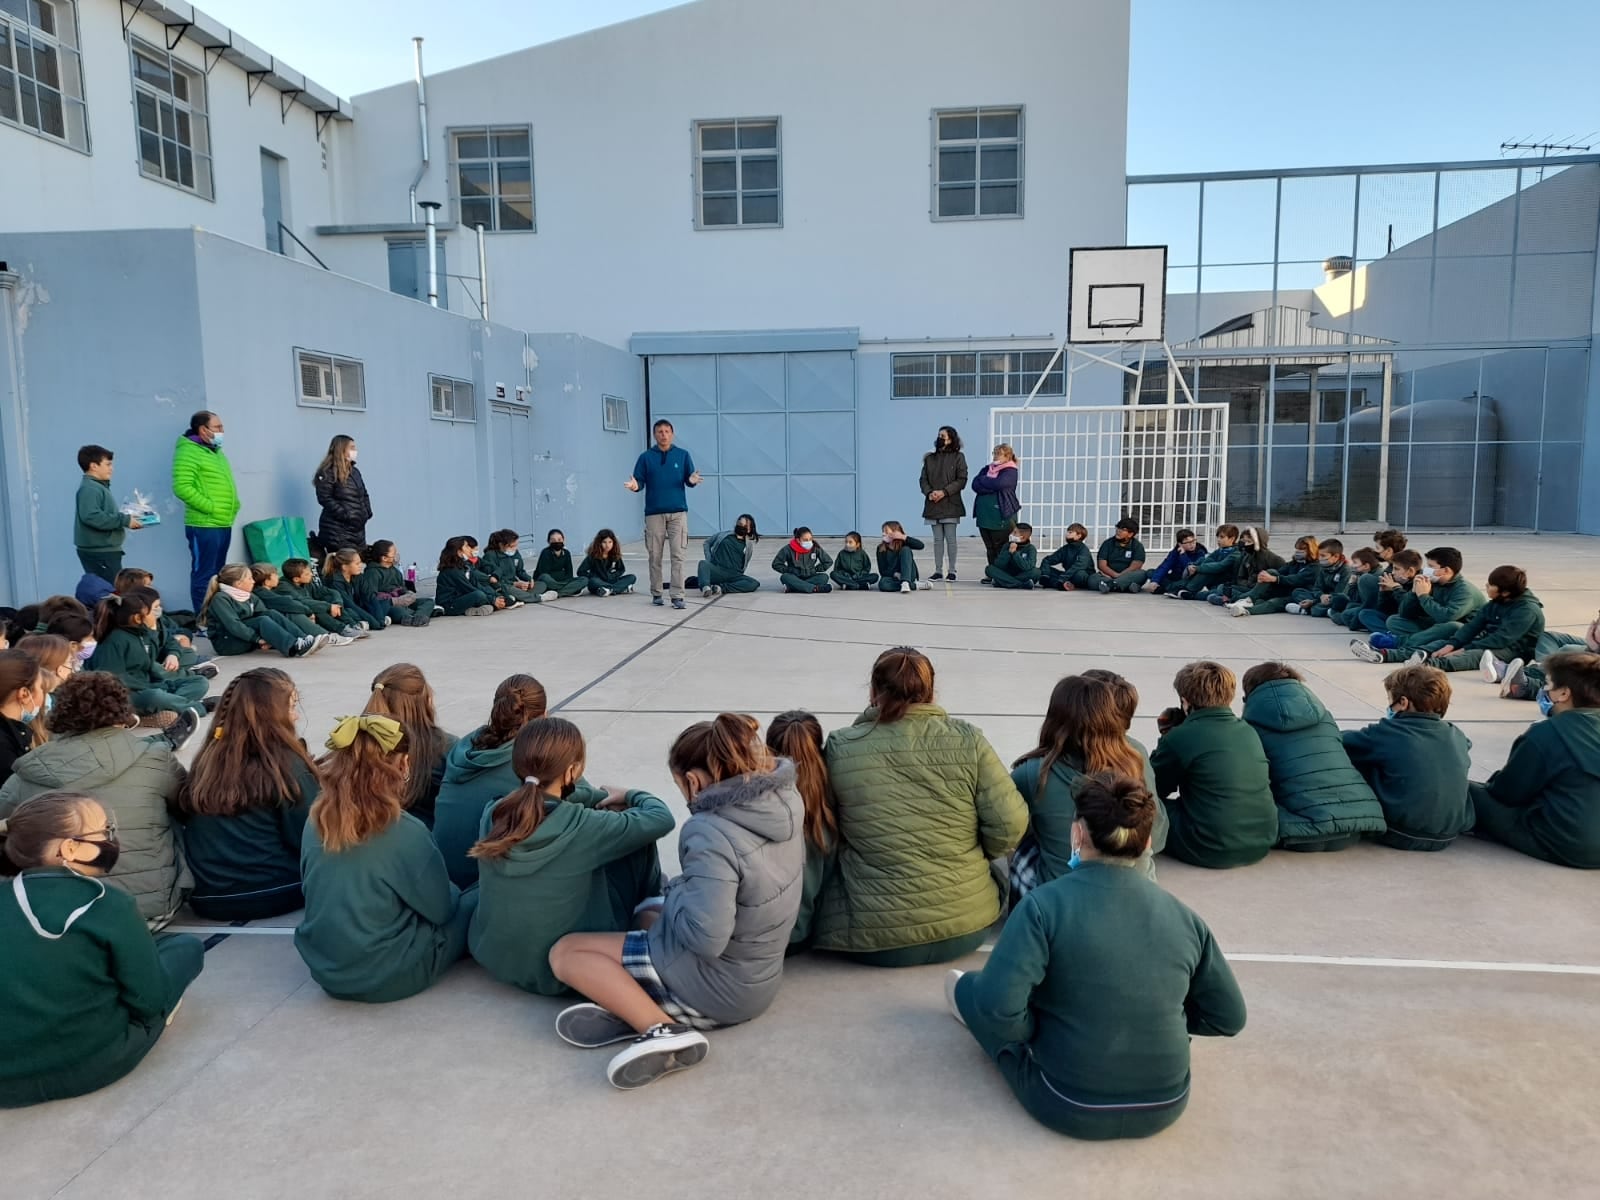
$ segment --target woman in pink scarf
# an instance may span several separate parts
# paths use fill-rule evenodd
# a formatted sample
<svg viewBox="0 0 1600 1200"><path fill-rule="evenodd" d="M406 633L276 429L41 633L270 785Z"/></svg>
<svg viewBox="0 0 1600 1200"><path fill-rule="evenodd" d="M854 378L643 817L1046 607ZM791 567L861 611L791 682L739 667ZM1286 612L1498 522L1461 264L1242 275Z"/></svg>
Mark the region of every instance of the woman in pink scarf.
<svg viewBox="0 0 1600 1200"><path fill-rule="evenodd" d="M1010 532L1015 525L1021 507L1016 495L1021 468L1010 444L1002 443L995 447L991 464L972 479L972 487L975 494L974 515L986 548L989 565L993 564L998 554L1006 545Z"/></svg>

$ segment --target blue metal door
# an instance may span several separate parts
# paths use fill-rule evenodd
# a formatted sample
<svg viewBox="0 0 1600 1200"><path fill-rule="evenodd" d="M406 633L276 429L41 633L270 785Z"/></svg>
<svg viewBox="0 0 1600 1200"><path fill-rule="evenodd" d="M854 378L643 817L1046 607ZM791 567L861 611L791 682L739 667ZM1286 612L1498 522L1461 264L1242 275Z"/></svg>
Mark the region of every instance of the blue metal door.
<svg viewBox="0 0 1600 1200"><path fill-rule="evenodd" d="M690 533L701 537L732 526L740 513L751 513L762 530L782 534L803 523L822 535L839 536L856 526L856 357L851 351L806 351L802 352L650 356L651 419L664 417L673 423L677 443L690 451L705 482L690 493Z"/></svg>

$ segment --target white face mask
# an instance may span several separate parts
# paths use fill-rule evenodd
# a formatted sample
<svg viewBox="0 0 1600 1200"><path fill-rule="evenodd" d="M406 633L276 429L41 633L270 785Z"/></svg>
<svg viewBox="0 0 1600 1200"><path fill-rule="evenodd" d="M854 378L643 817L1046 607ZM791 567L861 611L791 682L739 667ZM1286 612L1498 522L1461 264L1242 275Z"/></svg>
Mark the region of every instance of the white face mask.
<svg viewBox="0 0 1600 1200"><path fill-rule="evenodd" d="M1425 566L1422 570L1422 576L1429 580L1435 579L1437 574L1437 568L1430 566Z"/></svg>
<svg viewBox="0 0 1600 1200"><path fill-rule="evenodd" d="M358 457L358 453L355 449L351 449L348 454L348 459L351 464L356 464Z"/></svg>
<svg viewBox="0 0 1600 1200"><path fill-rule="evenodd" d="M808 551L813 547L813 543L811 539L802 539L800 543L802 549Z"/></svg>

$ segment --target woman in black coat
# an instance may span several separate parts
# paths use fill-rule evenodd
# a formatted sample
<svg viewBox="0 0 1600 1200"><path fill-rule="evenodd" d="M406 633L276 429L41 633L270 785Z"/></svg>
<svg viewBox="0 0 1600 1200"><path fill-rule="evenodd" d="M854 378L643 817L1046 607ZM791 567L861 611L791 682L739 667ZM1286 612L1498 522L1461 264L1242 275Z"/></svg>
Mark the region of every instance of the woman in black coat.
<svg viewBox="0 0 1600 1200"><path fill-rule="evenodd" d="M364 550L367 544L366 525L373 515L368 493L357 465L357 449L354 439L346 435L338 435L331 440L327 453L316 471L313 484L322 511L316 539L324 555L344 549Z"/></svg>
<svg viewBox="0 0 1600 1200"><path fill-rule="evenodd" d="M950 579L956 579L957 533L960 521L967 513L962 493L968 482L968 467L958 432L951 426L941 426L937 434L934 451L924 456L919 486L925 498L923 517L932 525L935 568L932 580L946 579L944 560L948 554Z"/></svg>

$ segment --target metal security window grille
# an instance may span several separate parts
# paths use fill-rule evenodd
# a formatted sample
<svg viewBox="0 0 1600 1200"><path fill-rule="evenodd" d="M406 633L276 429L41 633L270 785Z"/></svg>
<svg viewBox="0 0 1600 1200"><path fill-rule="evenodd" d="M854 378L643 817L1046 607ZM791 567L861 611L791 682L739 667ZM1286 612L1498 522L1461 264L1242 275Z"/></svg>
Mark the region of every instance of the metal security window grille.
<svg viewBox="0 0 1600 1200"><path fill-rule="evenodd" d="M361 362L332 355L296 350L296 359L299 393L298 403L302 406L362 410L366 408L364 388L364 368Z"/></svg>
<svg viewBox="0 0 1600 1200"><path fill-rule="evenodd" d="M934 117L935 162L933 215L935 220L1002 218L1023 216L1023 110L1019 107L935 111Z"/></svg>
<svg viewBox="0 0 1600 1200"><path fill-rule="evenodd" d="M776 118L696 122L694 130L697 212L697 228L782 227L780 121Z"/></svg>
<svg viewBox="0 0 1600 1200"><path fill-rule="evenodd" d="M459 223L469 229L481 225L489 232L535 232L535 215L530 126L459 129L452 131L453 168L451 176L456 193Z"/></svg>
<svg viewBox="0 0 1600 1200"><path fill-rule="evenodd" d="M1165 404L1161 405L1054 408L993 408L990 417L990 441L1012 444L1020 463L1018 498L1038 544L1053 549L1064 540L1067 525L1078 521L1090 529L1090 547L1109 535L1119 519L1131 515L1141 522L1140 537L1152 557L1165 556L1179 527L1210 531L1227 518L1228 406L1224 404Z"/></svg>
<svg viewBox="0 0 1600 1200"><path fill-rule="evenodd" d="M892 366L892 397L898 399L975 396L996 397L1027 397L1054 356L1053 351L1006 351L988 352L895 354ZM1045 378L1038 394L1044 396L1061 396L1065 394L1066 375L1063 363L1058 361Z"/></svg>
<svg viewBox="0 0 1600 1200"><path fill-rule="evenodd" d="M434 419L462 422L472 422L476 419L473 386L470 382L449 377L430 375L431 415Z"/></svg>
<svg viewBox="0 0 1600 1200"><path fill-rule="evenodd" d="M58 0L0 0L0 120L85 152L89 151L83 81L74 5Z"/></svg>
<svg viewBox="0 0 1600 1200"><path fill-rule="evenodd" d="M135 41L132 45L132 63L141 172L147 177L166 182L210 200L214 195L205 77L177 60L165 49Z"/></svg>
<svg viewBox="0 0 1600 1200"><path fill-rule="evenodd" d="M612 432L627 433L630 429L630 407L627 398L612 396L603 396L603 430Z"/></svg>

